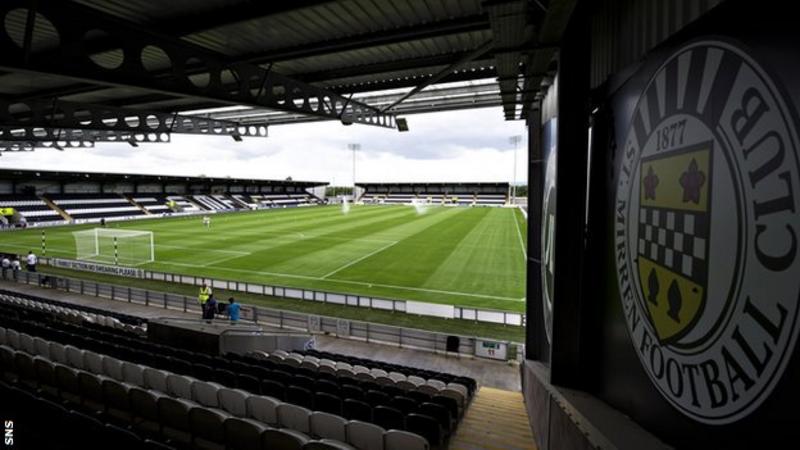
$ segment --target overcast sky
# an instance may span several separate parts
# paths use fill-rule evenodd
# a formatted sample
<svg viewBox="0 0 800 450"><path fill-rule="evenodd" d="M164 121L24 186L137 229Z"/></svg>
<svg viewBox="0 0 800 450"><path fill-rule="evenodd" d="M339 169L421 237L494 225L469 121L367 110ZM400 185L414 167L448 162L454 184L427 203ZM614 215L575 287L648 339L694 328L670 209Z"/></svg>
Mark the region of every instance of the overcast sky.
<svg viewBox="0 0 800 450"><path fill-rule="evenodd" d="M517 155L517 181L525 183L527 175L524 152L526 131L524 121L505 121L500 107L406 116L411 131L402 133L395 130L359 125L344 126L333 121L269 127L269 138L245 138L241 143L227 137L173 135L171 144L140 144L137 149L125 144L99 144L93 149L69 149L63 152L45 148L31 153L4 153L0 159L0 167L11 168L179 175L197 175L276 179L291 177L296 180L326 181L336 185L350 185L352 181L352 154L347 148L348 143L359 143L361 147L356 160L356 179L361 182L512 181L514 149L508 138L514 135L524 136Z"/></svg>

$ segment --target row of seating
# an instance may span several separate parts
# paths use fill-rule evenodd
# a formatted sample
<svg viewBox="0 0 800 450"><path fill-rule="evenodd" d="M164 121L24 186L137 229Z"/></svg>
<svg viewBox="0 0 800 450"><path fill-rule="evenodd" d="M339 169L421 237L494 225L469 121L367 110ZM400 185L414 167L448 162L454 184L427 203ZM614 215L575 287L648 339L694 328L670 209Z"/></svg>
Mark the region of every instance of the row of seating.
<svg viewBox="0 0 800 450"><path fill-rule="evenodd" d="M187 212L198 212L203 210L199 206L194 203L190 201L185 197L181 195L167 195L167 201L174 202L177 207L182 211Z"/></svg>
<svg viewBox="0 0 800 450"><path fill-rule="evenodd" d="M194 195L190 197L195 203L208 210L230 210L234 208L216 198L212 195Z"/></svg>
<svg viewBox="0 0 800 450"><path fill-rule="evenodd" d="M150 196L135 196L131 197L131 200L149 212L155 214L159 214L167 212L171 210L167 204L166 196L162 195L154 194Z"/></svg>
<svg viewBox="0 0 800 450"><path fill-rule="evenodd" d="M7 303L51 305L56 307L67 308L85 314L94 319L93 322L99 322L101 317L112 318L124 324L133 326L142 329L146 329L147 319L132 315L73 303L49 299L44 297L0 289L0 300ZM125 326L120 328L127 329Z"/></svg>
<svg viewBox="0 0 800 450"><path fill-rule="evenodd" d="M104 314L90 313L75 308L53 305L47 303L12 297L0 294L0 302L19 305L24 308L28 308L55 315L64 321L82 323L84 321L97 324L101 326L121 329L142 334L146 333L146 328L141 326L126 324L115 318Z"/></svg>
<svg viewBox="0 0 800 450"><path fill-rule="evenodd" d="M343 355L324 354L320 357L313 355L296 352L289 353L281 350L277 350L269 354L265 352L252 352L251 355L256 358L266 359L296 367L336 374L347 374L361 380L372 381L385 386L395 385L405 391L417 389L432 395L441 393L445 395L454 394L448 391L456 391L453 397L461 403L468 402L471 394L467 386L458 382L458 379L472 385L466 377L457 377L447 374L404 367L393 367L388 364L383 364L357 358L346 361L342 360ZM391 369L401 369L407 373L399 372ZM362 364L374 365L371 368ZM327 358L331 356L338 359ZM377 363L380 367L374 367Z"/></svg>
<svg viewBox="0 0 800 450"><path fill-rule="evenodd" d="M393 204L410 204L417 202L434 205L454 204L465 205L493 205L497 206L505 204L508 197L504 194L493 194L473 193L469 192L459 193L452 192L448 193L416 192L418 193L383 193L369 192L363 194L360 198L361 202L370 203Z"/></svg>
<svg viewBox="0 0 800 450"><path fill-rule="evenodd" d="M468 390L468 398L472 397L477 388L477 384L476 380L470 377L449 374L442 372L420 369L398 364L374 361L369 359L312 349L302 351L296 351L295 353L302 355L314 356L321 359L326 359L334 361L338 364L345 363L355 366L361 365L370 368L377 368L389 372L396 372L404 375L407 377L416 376L425 379L429 379L440 380L446 383L454 383L464 385Z"/></svg>
<svg viewBox="0 0 800 450"><path fill-rule="evenodd" d="M44 201L40 198L32 195L0 195L0 208L13 208L19 212L28 222L32 223L36 222L57 221L64 219Z"/></svg>
<svg viewBox="0 0 800 450"><path fill-rule="evenodd" d="M113 446L116 450L177 450L173 447L136 433L83 408L80 404L73 404L39 395L39 391L26 386L0 381L0 415L6 420L14 420L13 445L19 448L75 450L88 448L109 447Z"/></svg>
<svg viewBox="0 0 800 450"><path fill-rule="evenodd" d="M398 373L392 374L400 381L407 382L409 377L414 383L391 386L378 384L380 380L396 382L377 369L373 372L361 366L348 366L345 362L338 362L340 373L336 374L326 371L327 365L323 360L310 355L293 355L274 352L275 356L285 356L283 361L255 360L251 357L229 355L231 358L218 358L154 344L135 336L117 335L108 330L94 333L92 338L83 337L79 342L86 348L92 347L98 351L109 348L120 358L152 365L159 368L259 394L270 395L277 399L355 419L376 422L391 428L411 428L436 443L445 441L454 428L466 405L464 399L472 392L451 392L451 398L436 393L446 386L440 379L423 380L403 366L393 367L409 374L406 380L399 378L406 375ZM62 330L80 333L81 329L71 324L64 324ZM409 414L422 413L426 418L412 417L409 424ZM466 379L470 390L474 390L474 380ZM414 372L418 375L436 375L436 372ZM105 340L108 344L102 343L93 338ZM316 372L309 367L316 363ZM329 353L330 357L345 357Z"/></svg>
<svg viewBox="0 0 800 450"><path fill-rule="evenodd" d="M358 448L427 449L425 440L413 434L396 431L384 431L363 423L357 423L348 430L349 422L337 416L307 409L265 397L249 395L243 392L134 364L96 353L17 333L13 330L0 328L0 340L10 345L0 345L0 358L4 367L12 367L25 383L47 391L68 401L77 402L118 419L135 423L135 429L147 433L158 433L177 442L205 448L262 448L257 443L262 443L265 448L307 449L311 435L321 438L313 448L352 449L342 441L352 440ZM232 427L248 429L243 433L227 432ZM271 426L282 426L276 433L265 433ZM257 437L239 443L243 434Z"/></svg>
<svg viewBox="0 0 800 450"><path fill-rule="evenodd" d="M255 395L261 392L274 398L273 402L289 402L308 411L315 409L334 414L339 418L342 413L346 419L358 419L377 423L389 428L409 429L435 443L445 442L457 416L457 406L452 399L444 397L422 398L432 405L420 405L411 398L402 399L390 398L388 394L377 392L382 388L376 384L361 383L360 391L356 380L349 380L354 386L349 389L366 393L377 405L373 412L368 404L360 400L338 398L331 394L319 392L315 395L300 385L305 382L304 386L311 388L314 382L307 378L279 371L273 373L253 372L256 367L239 365L240 373L225 369L211 369L215 366L224 366L224 360L208 364L193 364L184 359L156 356L155 348L152 344L144 346L137 350L116 344L105 344L93 338L69 333L69 329L75 330L75 325L61 324L62 330L48 329L47 334L58 337L60 342L66 342L99 352L115 353L121 359L143 363L152 362L154 367L184 375L170 378L168 391L190 393L193 386L201 380L208 381L198 385L206 387L200 392L205 392L202 402L207 405L215 405L217 395L209 394L224 385ZM124 378L125 369L117 363L103 362L92 356L89 363L96 370L106 369ZM107 333L99 333L93 337L112 338L121 338ZM263 381L247 372L260 374L265 377ZM22 344L24 348L30 349L34 343ZM277 375L281 375L283 383L275 381ZM125 341L117 339L118 344ZM73 360L82 360L73 356ZM421 413L413 416L409 413Z"/></svg>

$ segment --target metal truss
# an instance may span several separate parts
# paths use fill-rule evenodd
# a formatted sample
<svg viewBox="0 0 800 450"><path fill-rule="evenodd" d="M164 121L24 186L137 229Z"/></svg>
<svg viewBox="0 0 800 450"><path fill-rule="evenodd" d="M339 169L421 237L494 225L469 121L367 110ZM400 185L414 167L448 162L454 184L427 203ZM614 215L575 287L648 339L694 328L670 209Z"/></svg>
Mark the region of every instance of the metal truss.
<svg viewBox="0 0 800 450"><path fill-rule="evenodd" d="M42 143L72 141L95 142L169 143L171 139L170 133L134 133L125 131L109 130L96 130L62 129L46 127L6 127L0 126L0 136L7 142L29 142Z"/></svg>
<svg viewBox="0 0 800 450"><path fill-rule="evenodd" d="M94 141L76 140L65 140L61 141L0 141L0 152L31 152L38 148L52 148L62 150L69 148L92 148L96 145Z"/></svg>
<svg viewBox="0 0 800 450"><path fill-rule="evenodd" d="M94 130L81 133L93 136L95 140L120 140L122 136L131 135L137 142L169 142L169 133L179 133L217 135L229 135L238 139L243 136L267 137L266 125L258 125L243 126L236 122L173 114L155 111L147 111L57 100L53 101L35 100L15 102L0 98L0 140L25 140L32 141L61 139L61 134L66 130ZM131 136L123 140L129 141Z"/></svg>
<svg viewBox="0 0 800 450"><path fill-rule="evenodd" d="M346 124L356 123L395 128L394 116L326 90L290 78L246 62L230 62L223 56L199 46L174 38L157 34L115 17L76 3L58 0L40 0L32 4L29 0L3 0L0 4L0 17L7 17L10 12L28 17L22 38L18 30L9 30L8 19L0 23L0 55L0 69L63 76L102 85L137 88L166 94L212 101L222 104L263 107L339 120ZM32 37L35 30L44 30L45 40L47 50L32 52Z"/></svg>

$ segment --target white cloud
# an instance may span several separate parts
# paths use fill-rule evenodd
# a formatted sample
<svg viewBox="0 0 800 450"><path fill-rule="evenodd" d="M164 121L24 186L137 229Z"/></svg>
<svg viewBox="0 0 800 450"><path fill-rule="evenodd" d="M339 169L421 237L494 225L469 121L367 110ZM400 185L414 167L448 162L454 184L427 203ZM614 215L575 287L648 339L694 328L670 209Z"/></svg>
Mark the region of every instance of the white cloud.
<svg viewBox="0 0 800 450"><path fill-rule="evenodd" d="M321 122L270 127L268 138L245 138L243 142L234 142L231 138L189 135L173 135L171 144L141 144L137 149L124 144L99 144L93 149L69 149L63 152L46 148L32 153L4 154L0 160L0 166L12 168L181 175L198 175L277 179L283 179L289 176L296 180L328 181L342 186L352 183L352 153L347 150L347 143L359 143L361 147L356 160L357 180L363 182L512 181L514 152L508 138L513 135L527 136L525 126L522 121L504 122L500 107L407 116L410 132L402 133L388 129L356 125L346 127L336 122ZM524 138L517 156L517 180L525 182L527 174Z"/></svg>

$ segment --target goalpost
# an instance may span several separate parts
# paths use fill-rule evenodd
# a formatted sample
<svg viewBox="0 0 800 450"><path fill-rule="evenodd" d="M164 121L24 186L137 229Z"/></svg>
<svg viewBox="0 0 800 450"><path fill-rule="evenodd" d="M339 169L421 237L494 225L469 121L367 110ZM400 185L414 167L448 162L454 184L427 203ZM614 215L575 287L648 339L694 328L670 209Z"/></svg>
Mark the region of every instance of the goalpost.
<svg viewBox="0 0 800 450"><path fill-rule="evenodd" d="M118 229L94 228L90 230L77 231L72 233L76 243L76 259L81 260L87 260L106 263L128 265L138 265L154 261L154 240L152 231L126 230Z"/></svg>

